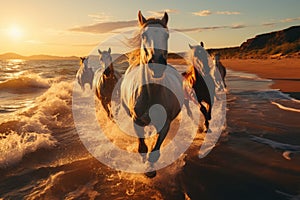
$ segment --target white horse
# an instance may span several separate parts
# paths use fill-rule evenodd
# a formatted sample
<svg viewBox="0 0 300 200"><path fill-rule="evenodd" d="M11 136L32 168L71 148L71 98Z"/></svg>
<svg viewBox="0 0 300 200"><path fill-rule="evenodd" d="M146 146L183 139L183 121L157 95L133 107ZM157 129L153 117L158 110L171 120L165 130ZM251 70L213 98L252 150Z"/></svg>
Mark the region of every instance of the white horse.
<svg viewBox="0 0 300 200"><path fill-rule="evenodd" d="M189 88L194 88L194 93L191 95L195 95L200 106L200 110L205 118L205 127L204 131L207 132L209 131L209 120L211 120L212 106L213 108L215 93L215 77L211 74L214 74L214 68L210 67L209 59L209 55L203 47L203 42L201 42L200 45L196 45L194 46L190 45L190 50L187 56L191 63L191 65L187 71L182 74L184 78L184 86L185 86L184 90L188 92ZM189 100L187 98L185 101L185 105L189 114L191 111L188 104ZM185 95L190 99L194 99L194 96L189 96ZM199 126L199 131L202 132L201 126Z"/></svg>
<svg viewBox="0 0 300 200"><path fill-rule="evenodd" d="M94 83L95 91L96 95L101 102L103 107L107 113L108 117L112 119L111 104L111 100L113 91L118 81L121 77L121 75L116 71L114 69L112 61L111 52L111 48L109 48L108 51L102 51L98 49L100 65L103 67L98 70L97 70ZM102 74L102 72L104 68L104 72Z"/></svg>
<svg viewBox="0 0 300 200"><path fill-rule="evenodd" d="M94 73L92 69L88 67L88 57L80 57L81 61L80 67L76 75L77 82L78 82L81 87L81 88L84 92L85 88L85 85L86 83L89 84L91 90L92 88L92 86L94 77Z"/></svg>
<svg viewBox="0 0 300 200"><path fill-rule="evenodd" d="M167 27L168 17L166 12L162 19L145 19L139 10L138 16L138 20L140 27L140 31L131 43L136 42L136 47L141 51L134 51L129 58L130 67L126 71L121 87L121 98L122 104L125 109L134 122L134 128L139 140L138 152L145 158L148 153L148 148L145 143L144 127L153 124L157 131L158 137L154 147L149 154L148 160L152 165L160 158L160 148L169 130L171 122L175 119L181 110L184 96L183 92L182 79L181 75L173 68L167 65L168 43L169 32ZM145 173L149 177L155 177L156 171ZM164 111L161 111L160 107L163 107Z"/></svg>

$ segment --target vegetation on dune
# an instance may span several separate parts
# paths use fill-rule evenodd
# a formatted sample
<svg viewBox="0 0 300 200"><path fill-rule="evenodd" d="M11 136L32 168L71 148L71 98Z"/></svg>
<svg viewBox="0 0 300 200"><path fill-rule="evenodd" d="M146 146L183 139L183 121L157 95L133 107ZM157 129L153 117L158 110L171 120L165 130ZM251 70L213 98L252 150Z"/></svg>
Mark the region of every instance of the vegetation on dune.
<svg viewBox="0 0 300 200"><path fill-rule="evenodd" d="M219 53L221 54L222 58L240 58L244 59L251 58L270 58L293 57L300 57L300 26L292 26L292 27L279 31L258 35L253 38L249 39L238 47L227 48L217 49L209 49L208 51L210 54Z"/></svg>

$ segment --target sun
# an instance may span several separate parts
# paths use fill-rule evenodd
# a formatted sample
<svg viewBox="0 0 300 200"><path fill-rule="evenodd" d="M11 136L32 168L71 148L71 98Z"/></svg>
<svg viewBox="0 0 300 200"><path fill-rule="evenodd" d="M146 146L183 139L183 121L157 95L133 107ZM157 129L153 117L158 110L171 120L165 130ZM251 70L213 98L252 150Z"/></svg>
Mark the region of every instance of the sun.
<svg viewBox="0 0 300 200"><path fill-rule="evenodd" d="M8 33L9 37L11 37L13 39L17 39L21 38L23 34L22 30L19 26L13 25L8 29Z"/></svg>

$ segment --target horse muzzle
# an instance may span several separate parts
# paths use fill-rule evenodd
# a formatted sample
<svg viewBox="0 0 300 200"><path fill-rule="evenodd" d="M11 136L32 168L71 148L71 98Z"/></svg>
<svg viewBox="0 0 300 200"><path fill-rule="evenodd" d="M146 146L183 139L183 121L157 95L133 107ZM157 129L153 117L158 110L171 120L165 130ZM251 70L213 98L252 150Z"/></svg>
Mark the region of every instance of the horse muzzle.
<svg viewBox="0 0 300 200"><path fill-rule="evenodd" d="M154 49L152 53L148 62L149 63L156 63L164 65L168 64L167 63L167 51L165 50L158 49Z"/></svg>

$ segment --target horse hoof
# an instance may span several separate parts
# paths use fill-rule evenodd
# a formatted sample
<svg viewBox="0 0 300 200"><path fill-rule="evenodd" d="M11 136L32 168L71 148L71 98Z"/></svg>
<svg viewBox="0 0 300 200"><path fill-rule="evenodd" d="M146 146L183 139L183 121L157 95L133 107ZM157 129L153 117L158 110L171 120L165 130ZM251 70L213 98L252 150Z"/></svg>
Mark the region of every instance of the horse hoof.
<svg viewBox="0 0 300 200"><path fill-rule="evenodd" d="M157 162L158 158L159 160L160 155L160 151L158 150L151 152L149 155L148 161L151 163L153 163Z"/></svg>
<svg viewBox="0 0 300 200"><path fill-rule="evenodd" d="M147 161L147 154L143 153L139 154L141 155L142 161L144 163L148 162Z"/></svg>
<svg viewBox="0 0 300 200"><path fill-rule="evenodd" d="M156 175L156 171L152 171L150 172L146 172L145 175L149 178L154 178Z"/></svg>

